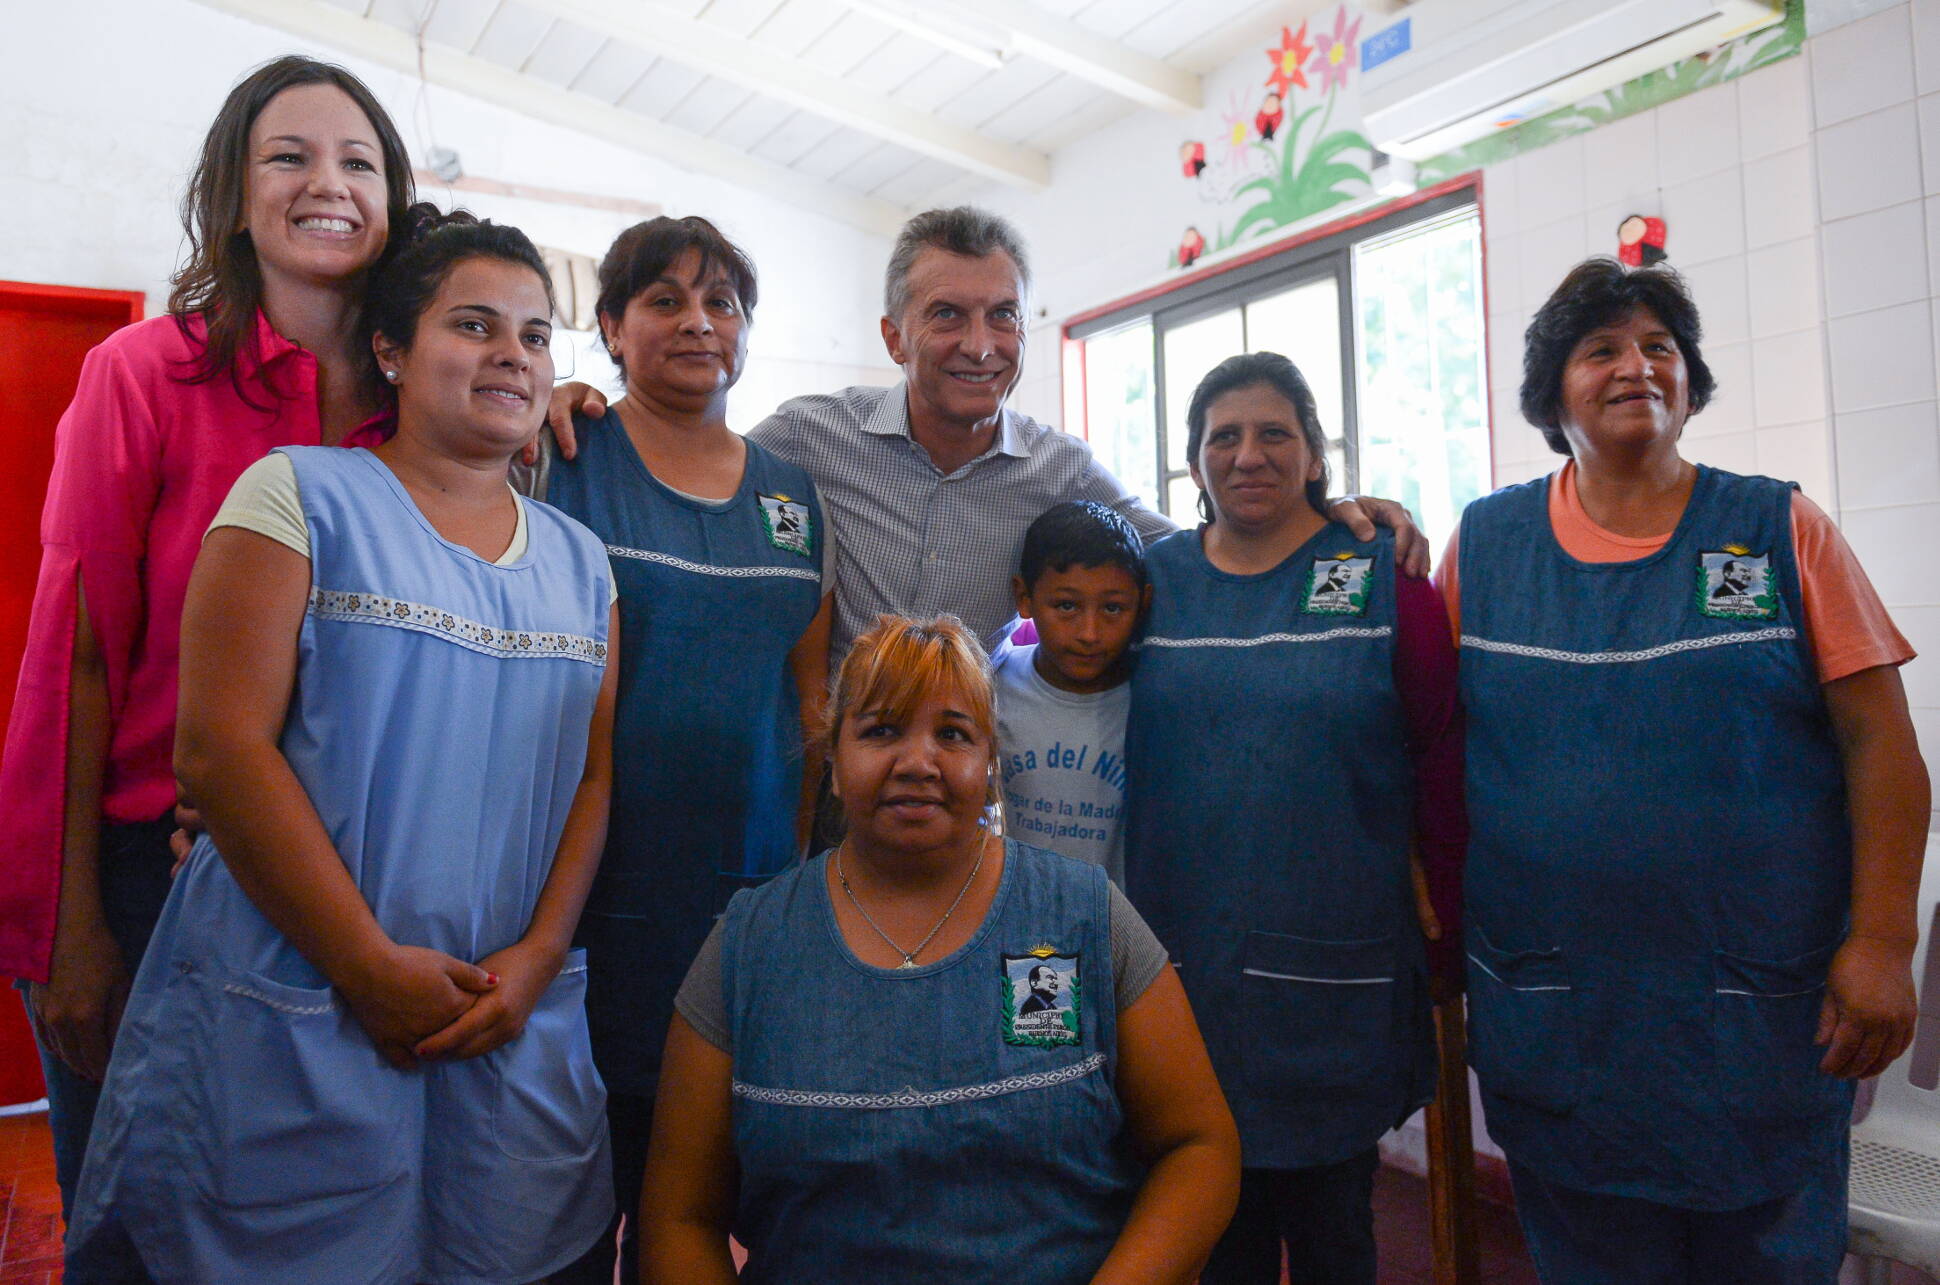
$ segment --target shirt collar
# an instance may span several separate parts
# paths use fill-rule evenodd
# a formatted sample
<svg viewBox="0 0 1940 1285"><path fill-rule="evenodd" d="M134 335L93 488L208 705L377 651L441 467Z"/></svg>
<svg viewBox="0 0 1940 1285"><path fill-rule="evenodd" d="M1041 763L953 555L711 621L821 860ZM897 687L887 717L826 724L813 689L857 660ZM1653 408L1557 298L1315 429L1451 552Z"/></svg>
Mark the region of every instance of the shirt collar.
<svg viewBox="0 0 1940 1285"><path fill-rule="evenodd" d="M863 430L877 436L900 436L912 441L907 405L908 383L904 381L894 387L862 424ZM1000 412L998 430L992 446L994 452L1018 458L1028 458L1029 450L1022 440L1023 434L1018 413L1005 406Z"/></svg>
<svg viewBox="0 0 1940 1285"><path fill-rule="evenodd" d="M254 331L250 341L240 347L236 357L238 373L246 377L277 363L291 354L302 351L298 346L277 332L262 310L257 309Z"/></svg>

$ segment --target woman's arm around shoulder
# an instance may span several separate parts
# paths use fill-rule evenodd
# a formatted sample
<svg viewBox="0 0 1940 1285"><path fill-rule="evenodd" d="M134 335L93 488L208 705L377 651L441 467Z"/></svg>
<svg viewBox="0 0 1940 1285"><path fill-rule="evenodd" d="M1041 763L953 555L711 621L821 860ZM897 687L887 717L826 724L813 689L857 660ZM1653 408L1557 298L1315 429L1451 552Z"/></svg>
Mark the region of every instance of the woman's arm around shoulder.
<svg viewBox="0 0 1940 1285"><path fill-rule="evenodd" d="M1094 1285L1192 1284L1229 1222L1237 1202L1240 1172L1240 1140L1175 969L1164 968L1139 998L1119 1012L1117 1086L1131 1139L1150 1166L1130 1215L1110 1255L1094 1278Z"/></svg>
<svg viewBox="0 0 1940 1285"><path fill-rule="evenodd" d="M729 1248L738 1183L732 1128L732 1055L707 1041L678 1013L672 1021L664 1052L646 1166L650 1180L644 1184L639 1212L640 1279L653 1285L730 1285L737 1279Z"/></svg>

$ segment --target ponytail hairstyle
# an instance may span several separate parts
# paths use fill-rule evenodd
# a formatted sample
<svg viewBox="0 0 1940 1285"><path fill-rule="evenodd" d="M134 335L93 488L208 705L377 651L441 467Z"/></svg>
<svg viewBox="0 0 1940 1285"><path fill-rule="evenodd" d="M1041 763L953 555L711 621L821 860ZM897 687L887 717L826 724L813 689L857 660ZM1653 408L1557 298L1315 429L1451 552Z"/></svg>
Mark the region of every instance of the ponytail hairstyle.
<svg viewBox="0 0 1940 1285"><path fill-rule="evenodd" d="M302 56L288 54L258 68L233 88L210 126L181 205L181 218L189 249L188 258L172 278L167 309L186 336L190 318L200 314L207 328L183 382L203 384L227 373L242 392L234 364L244 345L253 342L257 315L262 301L262 283L251 238L243 231L251 128L266 105L284 89L322 83L339 88L361 109L377 137L382 156L389 222L393 238L415 196L408 152L392 120L366 85L343 68Z"/></svg>
<svg viewBox="0 0 1940 1285"><path fill-rule="evenodd" d="M411 347L421 315L457 265L472 258L489 258L529 268L543 281L549 308L557 309L552 279L536 247L519 228L483 220L462 209L445 214L426 201L412 205L392 227L390 247L383 262L372 273L365 306L367 338L379 335L402 348ZM373 355L372 372L378 370Z"/></svg>

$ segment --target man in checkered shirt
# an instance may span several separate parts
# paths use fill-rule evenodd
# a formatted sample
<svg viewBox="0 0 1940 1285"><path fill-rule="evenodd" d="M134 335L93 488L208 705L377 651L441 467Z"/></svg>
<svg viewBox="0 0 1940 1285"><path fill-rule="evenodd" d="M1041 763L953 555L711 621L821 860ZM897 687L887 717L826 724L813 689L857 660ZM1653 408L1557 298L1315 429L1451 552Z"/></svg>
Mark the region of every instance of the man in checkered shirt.
<svg viewBox="0 0 1940 1285"><path fill-rule="evenodd" d="M836 612L830 656L838 664L855 637L882 611L921 616L950 611L989 644L1013 617L1009 584L1028 524L1051 506L1066 500L1096 500L1120 510L1149 542L1178 529L1168 518L1148 508L1095 460L1086 442L1003 406L1022 373L1031 279L1022 240L1005 220L971 206L920 213L903 227L888 263L881 330L889 354L905 371L900 387L855 387L789 400L750 433L751 440L810 471L837 539ZM1416 575L1426 570L1426 547L1403 508L1386 501L1346 500L1333 512L1362 538L1372 538L1372 520L1397 529L1397 552Z"/></svg>

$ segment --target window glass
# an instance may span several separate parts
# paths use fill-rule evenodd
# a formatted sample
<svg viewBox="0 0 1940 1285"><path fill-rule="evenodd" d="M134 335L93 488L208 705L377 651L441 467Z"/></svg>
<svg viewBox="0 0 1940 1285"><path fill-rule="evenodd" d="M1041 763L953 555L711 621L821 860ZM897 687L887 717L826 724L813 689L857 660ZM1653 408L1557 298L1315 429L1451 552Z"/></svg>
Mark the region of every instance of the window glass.
<svg viewBox="0 0 1940 1285"><path fill-rule="evenodd" d="M1193 391L1204 376L1223 359L1245 351L1241 309L1235 308L1167 329L1163 334L1167 451L1166 470L1186 469L1187 411Z"/></svg>
<svg viewBox="0 0 1940 1285"><path fill-rule="evenodd" d="M1354 265L1357 304L1358 398L1360 490L1407 504L1435 547L1447 539L1465 506L1490 488L1490 447L1486 420L1479 219L1471 208L1355 246Z"/></svg>
<svg viewBox="0 0 1940 1285"><path fill-rule="evenodd" d="M1159 497L1157 429L1152 360L1154 327L1149 319L1086 341L1084 375L1086 423L1094 456L1131 492L1155 507Z"/></svg>

